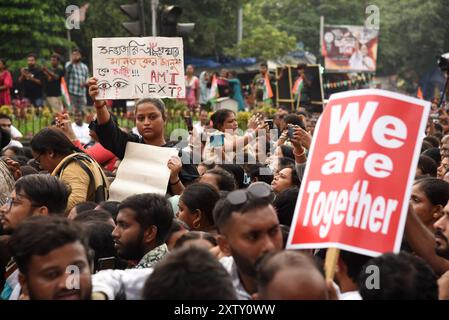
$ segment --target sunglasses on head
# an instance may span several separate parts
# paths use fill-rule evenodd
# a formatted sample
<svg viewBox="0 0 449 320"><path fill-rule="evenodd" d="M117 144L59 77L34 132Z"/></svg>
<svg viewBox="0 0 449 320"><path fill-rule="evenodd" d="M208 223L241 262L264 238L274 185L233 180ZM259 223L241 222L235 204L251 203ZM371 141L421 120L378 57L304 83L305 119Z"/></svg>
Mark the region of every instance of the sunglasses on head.
<svg viewBox="0 0 449 320"><path fill-rule="evenodd" d="M242 189L233 191L228 194L226 198L232 205L240 205L246 203L248 200L256 198L268 198L272 195L272 191L271 186L265 183L256 183L251 185L246 189Z"/></svg>

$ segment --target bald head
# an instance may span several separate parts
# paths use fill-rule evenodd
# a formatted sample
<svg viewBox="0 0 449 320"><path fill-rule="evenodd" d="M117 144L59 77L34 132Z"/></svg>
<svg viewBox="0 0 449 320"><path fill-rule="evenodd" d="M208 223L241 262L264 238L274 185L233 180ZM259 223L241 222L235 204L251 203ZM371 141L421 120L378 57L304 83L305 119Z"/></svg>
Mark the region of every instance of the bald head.
<svg viewBox="0 0 449 320"><path fill-rule="evenodd" d="M266 257L261 263L259 267L258 278L259 291L258 292L259 298L265 300L327 300L328 298L326 283L323 275L314 261L308 255L295 251L281 251Z"/></svg>
<svg viewBox="0 0 449 320"><path fill-rule="evenodd" d="M441 144L445 144L445 143L449 142L449 134L444 136L443 136L441 140Z"/></svg>

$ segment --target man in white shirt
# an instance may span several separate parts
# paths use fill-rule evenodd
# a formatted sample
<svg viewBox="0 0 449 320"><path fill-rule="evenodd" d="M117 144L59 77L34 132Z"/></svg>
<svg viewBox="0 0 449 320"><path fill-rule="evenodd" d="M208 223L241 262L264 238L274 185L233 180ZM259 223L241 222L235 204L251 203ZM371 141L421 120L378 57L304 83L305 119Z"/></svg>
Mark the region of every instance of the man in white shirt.
<svg viewBox="0 0 449 320"><path fill-rule="evenodd" d="M77 112L76 110L74 117L75 117L75 121L76 122L72 123L72 128L78 140L84 145L88 144L91 140L91 138L89 134L89 128L87 123L84 123L84 119L85 115L83 111L79 110Z"/></svg>
<svg viewBox="0 0 449 320"><path fill-rule="evenodd" d="M350 252L342 250L341 249L340 253L336 271L335 277L340 289L340 300L362 300L358 290L359 276L362 271L363 267L371 258L371 257Z"/></svg>
<svg viewBox="0 0 449 320"><path fill-rule="evenodd" d="M219 260L230 273L238 300L249 300L253 294L257 292L256 267L258 262L268 253L281 250L283 244L279 221L275 210L269 200L271 189L262 185L254 185L245 190L239 190L229 193L225 199L219 201L214 210L214 219L219 231L218 242L220 249L227 256Z"/></svg>

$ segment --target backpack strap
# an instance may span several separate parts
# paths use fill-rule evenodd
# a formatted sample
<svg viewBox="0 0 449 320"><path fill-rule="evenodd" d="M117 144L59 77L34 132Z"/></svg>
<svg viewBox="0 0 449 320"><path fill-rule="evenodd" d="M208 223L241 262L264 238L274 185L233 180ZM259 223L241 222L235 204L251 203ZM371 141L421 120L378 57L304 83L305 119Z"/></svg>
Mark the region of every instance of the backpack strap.
<svg viewBox="0 0 449 320"><path fill-rule="evenodd" d="M99 202L107 200L107 183L101 168L97 168L100 170L101 181L102 185L97 187L96 180L92 172L88 166L82 161L87 161L93 165L98 167L95 162L88 156L82 153L78 153L65 161L58 172L58 177L63 171L71 162L76 161L89 177L90 180L88 189L90 189L93 182L93 189L95 197L95 202L99 203Z"/></svg>

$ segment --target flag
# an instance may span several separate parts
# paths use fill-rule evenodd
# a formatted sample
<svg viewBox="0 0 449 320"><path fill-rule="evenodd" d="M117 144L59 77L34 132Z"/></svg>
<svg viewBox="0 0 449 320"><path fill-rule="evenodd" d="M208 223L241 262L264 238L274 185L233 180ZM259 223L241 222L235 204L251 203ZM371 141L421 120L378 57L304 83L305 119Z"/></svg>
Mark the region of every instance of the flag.
<svg viewBox="0 0 449 320"><path fill-rule="evenodd" d="M296 99L297 96L300 101L301 96L301 92L304 84L303 81L302 77L299 77L295 82L293 87L292 89L292 93Z"/></svg>
<svg viewBox="0 0 449 320"><path fill-rule="evenodd" d="M421 91L421 87L418 87L417 95L417 99L418 98L423 100L424 99L422 89Z"/></svg>
<svg viewBox="0 0 449 320"><path fill-rule="evenodd" d="M215 74L212 77L210 92L208 100L215 102L215 100L219 97L218 88L217 78Z"/></svg>
<svg viewBox="0 0 449 320"><path fill-rule="evenodd" d="M71 110L71 104L70 97L67 85L65 81L64 77L61 77L60 85L62 98L64 106L66 109Z"/></svg>
<svg viewBox="0 0 449 320"><path fill-rule="evenodd" d="M270 81L268 76L268 72L267 74L266 72L264 80L265 82L263 96L263 100L267 100L272 98L273 96L272 87L271 89Z"/></svg>

